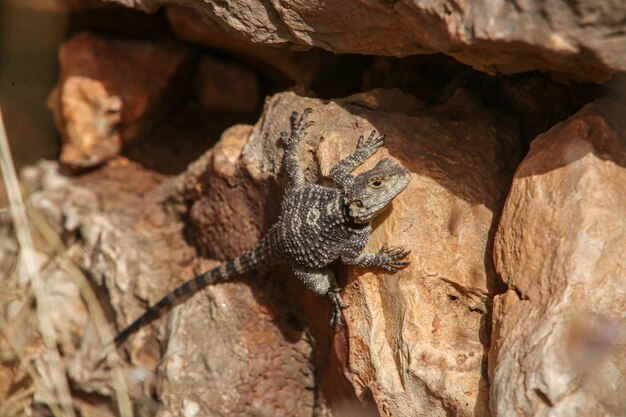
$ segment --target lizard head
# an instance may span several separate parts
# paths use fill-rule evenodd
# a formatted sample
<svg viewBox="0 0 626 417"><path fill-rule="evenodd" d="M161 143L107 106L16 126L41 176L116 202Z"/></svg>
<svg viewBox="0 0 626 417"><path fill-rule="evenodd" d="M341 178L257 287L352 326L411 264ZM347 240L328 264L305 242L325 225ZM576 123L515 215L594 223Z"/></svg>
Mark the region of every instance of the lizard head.
<svg viewBox="0 0 626 417"><path fill-rule="evenodd" d="M384 210L395 197L406 188L410 180L411 176L409 171L390 159L383 159L372 169L361 174L356 177L353 185L347 190L345 202L349 209L350 215L356 223L367 223Z"/></svg>

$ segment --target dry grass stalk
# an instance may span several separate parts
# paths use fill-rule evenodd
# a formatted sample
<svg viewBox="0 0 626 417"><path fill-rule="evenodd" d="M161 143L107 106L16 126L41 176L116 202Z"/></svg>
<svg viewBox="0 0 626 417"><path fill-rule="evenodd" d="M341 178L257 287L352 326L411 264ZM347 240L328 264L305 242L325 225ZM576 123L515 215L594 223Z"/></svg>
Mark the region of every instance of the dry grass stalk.
<svg viewBox="0 0 626 417"><path fill-rule="evenodd" d="M37 316L39 323L39 327L45 347L45 352L41 360L45 374L35 378L50 394L45 396L46 403L56 417L75 417L69 386L56 343L56 336L48 318L48 311L52 308L48 305L40 275L39 261L33 243L26 212L7 138L1 111L0 109L0 168L8 198L17 238L20 246L20 261L23 267L24 275L19 277L20 285L26 285L30 284L37 302Z"/></svg>

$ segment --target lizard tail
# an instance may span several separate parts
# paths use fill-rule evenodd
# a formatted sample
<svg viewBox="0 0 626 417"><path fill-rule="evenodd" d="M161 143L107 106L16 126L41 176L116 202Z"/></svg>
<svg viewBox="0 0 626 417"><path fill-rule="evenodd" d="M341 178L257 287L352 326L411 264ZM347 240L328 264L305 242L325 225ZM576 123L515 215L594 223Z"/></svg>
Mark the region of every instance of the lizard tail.
<svg viewBox="0 0 626 417"><path fill-rule="evenodd" d="M114 342L115 346L120 346L132 334L143 326L153 321L175 305L185 300L197 292L211 284L228 280L232 278L255 269L262 265L268 257L269 249L268 243L264 239L252 249L246 253L232 260L226 262L187 281L169 293L143 313L140 317L124 329L115 337Z"/></svg>

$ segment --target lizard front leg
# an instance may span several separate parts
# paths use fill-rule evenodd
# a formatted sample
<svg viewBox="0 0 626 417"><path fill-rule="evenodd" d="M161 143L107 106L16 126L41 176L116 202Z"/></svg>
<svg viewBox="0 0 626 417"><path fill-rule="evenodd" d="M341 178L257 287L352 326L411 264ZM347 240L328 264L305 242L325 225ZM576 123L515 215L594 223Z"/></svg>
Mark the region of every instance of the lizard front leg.
<svg viewBox="0 0 626 417"><path fill-rule="evenodd" d="M310 126L314 125L314 121L305 121L307 116L312 112L312 108L305 108L299 119L298 113L294 111L291 116L291 133L281 132L281 138L286 145L286 150L283 162L283 171L288 177L287 190L296 190L304 186L306 181L299 159L299 146L305 135L306 131Z"/></svg>
<svg viewBox="0 0 626 417"><path fill-rule="evenodd" d="M379 267L389 272L395 273L400 269L404 268L410 264L410 261L401 261L405 258L412 252L401 247L397 248L389 248L385 243L377 253L361 253L355 256L351 254L342 255L342 261L347 264L364 267L370 267L374 266Z"/></svg>
<svg viewBox="0 0 626 417"><path fill-rule="evenodd" d="M366 140L363 136L359 137L356 151L349 156L343 159L331 169L330 176L333 181L342 188L348 188L353 184L354 178L351 174L352 171L375 153L379 147L383 145L385 135L380 135L376 138L376 132L374 129Z"/></svg>
<svg viewBox="0 0 626 417"><path fill-rule="evenodd" d="M379 267L389 272L394 273L410 264L410 261L402 261L412 252L401 248L391 248L385 243L377 253L363 253L362 251L366 244L372 226L368 226L359 233L352 236L341 255L341 259L345 264L363 267Z"/></svg>

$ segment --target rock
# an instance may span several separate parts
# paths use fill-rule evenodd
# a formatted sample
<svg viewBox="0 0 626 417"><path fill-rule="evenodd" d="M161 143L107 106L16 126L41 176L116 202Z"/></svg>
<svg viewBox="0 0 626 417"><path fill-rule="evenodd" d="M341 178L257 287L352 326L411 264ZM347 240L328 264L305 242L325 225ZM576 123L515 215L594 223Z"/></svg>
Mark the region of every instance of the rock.
<svg viewBox="0 0 626 417"><path fill-rule="evenodd" d="M119 125L122 119L122 99L116 95L110 95L101 82L87 77L74 76L68 78L64 83L61 90L55 90L49 99L49 106L53 113L57 128L64 142L60 156L60 161L74 168L86 168L98 165L118 154L122 148L122 139Z"/></svg>
<svg viewBox="0 0 626 417"><path fill-rule="evenodd" d="M463 76L468 72L468 68L450 57L440 54L432 55L417 55L400 59L387 57L374 57L363 73L361 87L363 91L379 88L396 88L433 104L442 99L446 94L446 87L452 86L467 88L473 86L468 83L460 83L455 80Z"/></svg>
<svg viewBox="0 0 626 417"><path fill-rule="evenodd" d="M524 140L529 142L537 136L582 108L584 104L592 100L587 92L579 86L564 85L549 80L547 76L535 73L531 73L510 77L503 77L498 84L498 91L501 101L505 103L512 113L516 115L520 122Z"/></svg>
<svg viewBox="0 0 626 417"><path fill-rule="evenodd" d="M312 416L316 405L315 375L312 365L312 347L309 339L287 307L288 294L283 289L284 274L271 277L261 271L240 280L210 287L200 295L181 306L172 317L171 331L160 371L161 400L164 404L159 415L180 416L197 413L220 416ZM188 215L192 229L186 234L195 242L201 253L220 259L231 259L251 247L265 229L270 216L264 208L276 204L269 191L278 191L271 186L269 174L252 176L240 166L240 157L252 129L246 125L236 125L225 131L216 146L189 166L188 170L178 179L180 196L171 196L192 202ZM216 262L205 262L195 271L199 273L216 266Z"/></svg>
<svg viewBox="0 0 626 417"><path fill-rule="evenodd" d="M154 381L153 373L160 364L159 415L185 415L196 410L217 415L312 415L316 396L310 340L279 300L285 297L276 281L261 273L246 283L230 283L210 288L187 303L173 314L171 326L165 318L140 330L128 343L130 361L134 368L128 371L127 389L141 405L147 401L143 393ZM27 182L31 191L33 204L44 212L62 235L68 237L71 252L79 254L76 261L90 276L95 288L106 288L108 302L120 328L127 324L160 298L187 278L216 264L208 259L196 265L193 248L185 243L181 220L162 205L160 188L167 183L162 175L147 170L137 163L118 157L101 168L72 178L61 177L55 163L40 164ZM107 397L113 394L111 375L93 367L104 348L88 325L78 332L73 325L64 329L72 338L71 349L64 347L69 375L75 395L96 393ZM228 176L228 165L237 161L251 127L235 126L226 132L222 141L208 153L218 172ZM222 241L244 246L254 240L232 232L222 235ZM84 309L70 319L65 322L85 321ZM0 374L10 376L10 370L0 360ZM164 339L169 339L164 357L160 346ZM58 303L59 290L48 292ZM67 309L73 306L66 299ZM13 326L18 331L24 327Z"/></svg>
<svg viewBox="0 0 626 417"><path fill-rule="evenodd" d="M422 103L396 90L377 90L330 102L303 97L296 93L277 94L267 101L264 113L243 146L242 141L224 138L214 151L191 165L177 194L189 202L189 237L210 256L225 259L248 248L275 219L280 201L274 179L279 173L282 150L278 144L279 132L288 129L290 111L312 106L315 126L311 127L302 154L309 180L327 182L331 167L355 148L357 136L374 128L387 134L385 147L364 168L371 167L379 158L394 157L415 174L410 186L396 200L391 211L376 222L367 250L376 251L385 241L412 249L412 266L394 275L353 268L339 274L345 289L347 327L334 334L329 328L330 308L327 300L317 298L285 271L278 272L270 294L283 293L281 302L268 313L283 318L282 307L292 311L314 339L316 382L324 405L337 410L349 409L357 415L373 411L383 415L419 416L430 415L489 416L487 396L486 352L489 346L490 300L496 285L495 270L489 256L495 223L515 165L519 138L517 124L507 117L482 107L475 98L460 90L437 108L425 109ZM211 319L200 326L211 334L219 332L221 340L230 340L223 331L249 327L258 306L231 306L235 299L239 304L250 283L212 288ZM170 340L176 346L200 332L192 320L183 320ZM177 354L216 351L216 340L198 337L188 351L176 348ZM239 374L247 372L239 355L224 355L219 366ZM184 305L179 313L191 317L205 317L196 306ZM193 386L208 381L213 387L217 372L211 372L203 378L196 375ZM219 146L224 146L230 157L217 157ZM216 172L216 160L223 166ZM228 341L225 349L235 350ZM268 360L257 358L261 365Z"/></svg>
<svg viewBox="0 0 626 417"><path fill-rule="evenodd" d="M440 0L391 2L364 5L359 1L336 2L312 1L285 5L264 0L230 1L219 3L199 3L193 0L114 0L121 4L146 10L154 10L164 4L176 4L190 8L198 17L190 17L195 21L209 18L230 32L258 44L281 46L290 44L300 47L316 46L335 53L353 53L392 56L403 56L426 53L441 52L477 69L491 73L500 72L508 74L530 71L536 69L583 81L604 82L616 73L626 71L626 37L619 35L625 28L626 5L620 1L599 4L590 0L574 3L533 0L520 5L507 2L476 1L446 2Z"/></svg>
<svg viewBox="0 0 626 417"><path fill-rule="evenodd" d="M251 42L239 34L225 31L219 24L207 17L183 7L172 6L166 8L166 14L172 29L178 37L186 41L222 51L246 62L271 79L279 81L288 81L292 83L310 83L321 69L323 53L319 50L307 51L293 51L287 46L277 47Z"/></svg>
<svg viewBox="0 0 626 417"><path fill-rule="evenodd" d="M194 91L204 109L209 112L225 113L236 112L250 112L255 109L259 101L259 87L256 75L245 67L231 63L204 56L199 63L194 80Z"/></svg>
<svg viewBox="0 0 626 417"><path fill-rule="evenodd" d="M251 247L276 219L284 177L279 174L283 152L279 132L288 129L290 111L311 107L316 125L311 128L301 155L308 180L328 183L330 167L354 150L358 135L376 129L387 134L386 145L362 170L387 156L397 160L413 172L412 182L383 217L376 220L367 251L375 251L385 242L413 249L410 267L394 275L371 270L336 267L347 304L345 329L329 329L330 304L309 292L285 267L262 271L205 290L131 338L127 346L135 380L150 380L150 371L158 369L159 415L326 415L335 414L424 416L488 416L486 354L490 341L490 299L497 288L495 269L489 256L496 221L519 156L519 126L512 118L483 106L470 94L461 89L433 108L398 90L377 90L340 99L326 101L304 97L301 91L278 94L267 100L264 114L255 126L238 125L226 131L219 143L173 180L163 198L164 177L120 156L101 168L70 179L62 186L47 172L33 204L47 210L48 216L81 256L78 261L98 288L106 287L111 310L119 327L128 323L182 281L217 264L212 260L194 261L194 248L216 260L229 259ZM86 336L69 362L72 386L79 391L110 395L110 379L85 372L88 353L100 346ZM128 390L135 393L142 384L130 381Z"/></svg>
<svg viewBox="0 0 626 417"><path fill-rule="evenodd" d="M124 40L102 37L84 32L73 37L62 46L59 54L60 64L59 83L49 101L49 105L54 114L55 122L63 140L63 146L60 157L61 162L73 168L86 168L96 166L118 154L124 143L137 139L148 132L156 121L161 117L175 104L190 70L193 56L189 49L169 43Z"/></svg>
<svg viewBox="0 0 626 417"><path fill-rule="evenodd" d="M80 236L80 240L69 238L69 252L79 255L75 260L81 268L89 272L89 276L97 287L107 287L110 304L121 327L143 311L145 301L152 303L161 295L160 288L171 285L173 279L181 280L191 272L194 251L185 245L180 232L182 226L176 219L164 212L158 202L146 198L149 192L164 180L160 175L143 169L137 164L120 158L107 165L105 169L97 170L72 179L59 174L59 166L50 162L42 162L24 174L31 189L31 199L35 207L42 211L61 236ZM155 338L149 328L141 334L149 340L142 343L142 349L130 350L134 363L153 370L158 362ZM89 345L94 342L85 338L79 342ZM80 332L66 325L64 331ZM87 381L74 381L85 386ZM71 351L64 347L69 357Z"/></svg>
<svg viewBox="0 0 626 417"><path fill-rule="evenodd" d="M626 412L626 365L624 308L626 304L626 213L626 125L624 104L610 99L600 99L535 139L528 154L517 170L497 231L494 250L496 267L508 287L505 293L495 297L492 343L489 359L492 412L498 416L623 416Z"/></svg>
<svg viewBox="0 0 626 417"><path fill-rule="evenodd" d="M124 153L125 157L139 163L147 169L156 171L167 176L175 176L185 171L188 167L189 163L202 155L218 141L223 132L234 124L253 117L249 115L233 114L222 114L217 117L209 117L199 104L193 100L186 100L181 106L170 113L152 132L149 141L142 141L130 147Z"/></svg>
<svg viewBox="0 0 626 417"><path fill-rule="evenodd" d="M48 219L60 220L58 216L62 203L43 198L35 192L30 195L26 206L28 227L32 240L28 243L37 261L30 266L36 268L33 275L25 271L24 255L14 258L17 262L4 274L0 300L2 304L2 342L0 346L0 372L5 379L2 386L8 390L0 392L3 414L35 414L53 404L64 410L61 414L68 414L66 405L71 403L68 382L65 373L67 363L65 359L76 355L80 344L85 336L85 329L90 319L87 305L84 298L86 283L77 268L72 265L69 253L59 242L56 230L47 223ZM25 168L21 183L26 186L46 181L50 191L57 196L69 194L62 188L68 184L58 173L58 163L41 161L37 167ZM0 226L0 238L4 247L15 238L14 234ZM12 245L21 252L25 251L24 241L20 239ZM70 215L61 220L70 223ZM48 174L43 181L41 172ZM19 221L13 227L20 228ZM93 202L86 199L85 205Z"/></svg>
<svg viewBox="0 0 626 417"><path fill-rule="evenodd" d="M313 349L305 333L298 326L294 326L286 309L280 307L280 299L285 296L276 282L261 274L256 274L244 284L238 282L215 286L185 304L173 314L169 339L159 374L161 391L160 399L163 403L159 416L187 416L194 408L201 415L230 416L313 416L315 404L315 377L312 363ZM202 269L217 266L214 262L204 264Z"/></svg>

